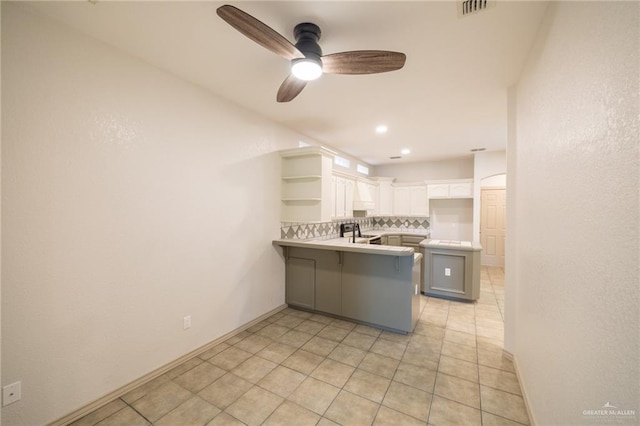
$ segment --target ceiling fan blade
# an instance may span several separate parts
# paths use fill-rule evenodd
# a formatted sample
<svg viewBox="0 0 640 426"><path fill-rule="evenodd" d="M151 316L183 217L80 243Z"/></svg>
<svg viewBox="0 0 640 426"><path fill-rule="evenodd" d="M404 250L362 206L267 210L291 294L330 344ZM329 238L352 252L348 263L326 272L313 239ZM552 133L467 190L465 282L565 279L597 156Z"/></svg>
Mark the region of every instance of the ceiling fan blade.
<svg viewBox="0 0 640 426"><path fill-rule="evenodd" d="M287 39L265 24L243 11L231 5L223 5L217 9L217 14L230 25L250 39L271 51L285 58L290 60L298 58L304 58L304 55L291 43Z"/></svg>
<svg viewBox="0 0 640 426"><path fill-rule="evenodd" d="M370 74L387 72L397 70L404 66L406 59L406 55L398 52L371 50L364 50L362 51L350 51L326 55L322 57L323 67L323 72L331 74Z"/></svg>
<svg viewBox="0 0 640 426"><path fill-rule="evenodd" d="M303 90L307 83L307 81L301 80L290 74L283 82L280 87L277 94L277 102L288 102L292 100Z"/></svg>

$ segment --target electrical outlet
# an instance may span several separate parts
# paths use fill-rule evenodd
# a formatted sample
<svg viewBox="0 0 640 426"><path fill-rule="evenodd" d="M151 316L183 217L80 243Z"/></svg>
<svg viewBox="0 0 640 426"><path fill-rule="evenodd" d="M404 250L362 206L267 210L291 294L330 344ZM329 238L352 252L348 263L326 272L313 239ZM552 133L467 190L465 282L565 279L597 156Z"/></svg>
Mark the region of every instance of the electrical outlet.
<svg viewBox="0 0 640 426"><path fill-rule="evenodd" d="M183 330L186 330L190 328L191 326L191 317L190 315L183 317Z"/></svg>
<svg viewBox="0 0 640 426"><path fill-rule="evenodd" d="M3 387L2 404L4 406L11 404L20 400L21 398L21 380L12 384Z"/></svg>
<svg viewBox="0 0 640 426"><path fill-rule="evenodd" d="M449 268L445 268L444 274L446 275L444 276L451 276L451 269Z"/></svg>

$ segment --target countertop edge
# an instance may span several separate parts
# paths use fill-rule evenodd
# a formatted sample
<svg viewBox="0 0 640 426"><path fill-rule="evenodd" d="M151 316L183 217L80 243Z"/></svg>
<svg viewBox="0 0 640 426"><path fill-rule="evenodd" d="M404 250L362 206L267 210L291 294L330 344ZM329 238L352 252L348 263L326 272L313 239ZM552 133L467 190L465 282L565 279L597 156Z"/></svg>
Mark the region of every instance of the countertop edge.
<svg viewBox="0 0 640 426"><path fill-rule="evenodd" d="M409 247L383 246L364 244L342 243L323 243L322 240L314 240L308 241L288 239L279 239L271 241L274 245L290 247L295 247L315 249L340 251L379 255L404 256L414 256L414 249Z"/></svg>
<svg viewBox="0 0 640 426"><path fill-rule="evenodd" d="M479 243L475 242L470 242L471 245L463 246L465 245L443 243L439 241L449 241L447 240L439 240L429 239L418 244L423 248L439 249L446 250L469 251L481 251L482 247Z"/></svg>

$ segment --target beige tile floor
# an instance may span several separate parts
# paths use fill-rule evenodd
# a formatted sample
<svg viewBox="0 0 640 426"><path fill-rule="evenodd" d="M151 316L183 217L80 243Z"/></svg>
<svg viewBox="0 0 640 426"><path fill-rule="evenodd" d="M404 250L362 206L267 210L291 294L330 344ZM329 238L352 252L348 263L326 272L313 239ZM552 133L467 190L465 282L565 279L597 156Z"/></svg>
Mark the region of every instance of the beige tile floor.
<svg viewBox="0 0 640 426"><path fill-rule="evenodd" d="M287 308L148 383L80 419L73 425L209 425L462 425L507 425L528 424L528 418L512 363L503 354L504 273L502 269L482 267L481 296L477 303L461 303L423 296L420 320L413 334L401 335L350 322Z"/></svg>

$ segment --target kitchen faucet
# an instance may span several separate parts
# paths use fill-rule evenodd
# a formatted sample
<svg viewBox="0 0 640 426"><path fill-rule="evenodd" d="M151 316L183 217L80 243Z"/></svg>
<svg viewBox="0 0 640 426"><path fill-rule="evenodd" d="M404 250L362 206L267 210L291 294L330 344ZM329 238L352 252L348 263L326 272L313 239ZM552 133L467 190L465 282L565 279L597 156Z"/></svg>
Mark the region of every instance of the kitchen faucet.
<svg viewBox="0 0 640 426"><path fill-rule="evenodd" d="M356 230L358 234L358 237L361 237L361 234L359 224L355 223L353 223L352 226L353 236L352 243L356 243Z"/></svg>
<svg viewBox="0 0 640 426"><path fill-rule="evenodd" d="M340 225L340 237L344 237L346 233L348 238L348 242L355 243L356 241L356 231L359 238L360 236L361 238L361 233L360 231L359 224L355 223L344 223ZM352 232L352 236L350 239L348 236L348 232Z"/></svg>

